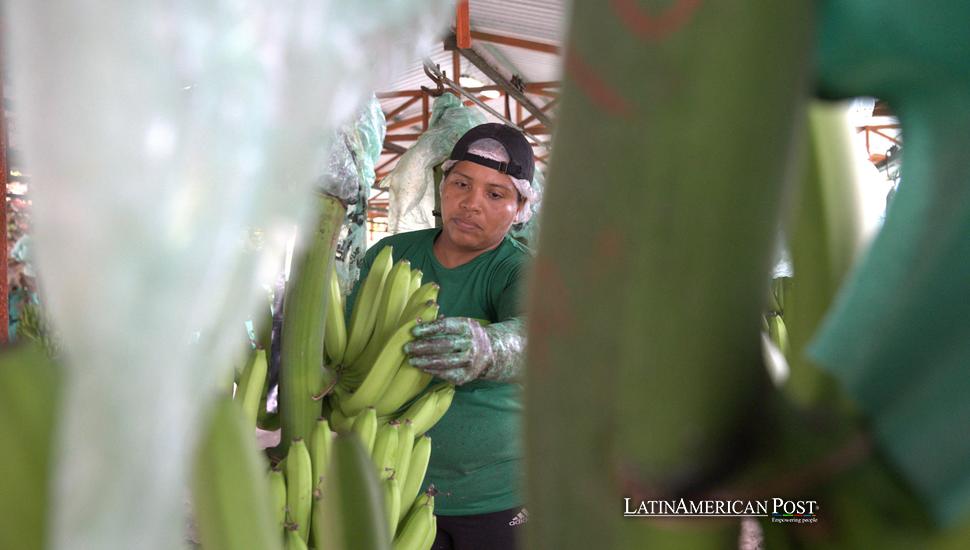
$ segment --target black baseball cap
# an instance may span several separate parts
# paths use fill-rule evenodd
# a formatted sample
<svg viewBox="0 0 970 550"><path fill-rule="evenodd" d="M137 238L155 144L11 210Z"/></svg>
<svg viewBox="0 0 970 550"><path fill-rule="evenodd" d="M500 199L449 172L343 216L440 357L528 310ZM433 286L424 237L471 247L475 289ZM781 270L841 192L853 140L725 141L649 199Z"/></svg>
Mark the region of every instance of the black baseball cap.
<svg viewBox="0 0 970 550"><path fill-rule="evenodd" d="M472 128L468 131L458 140L451 153L449 159L457 161L468 161L494 169L513 178L525 180L531 182L534 172L534 160L532 147L520 131L512 127L498 123L487 123ZM477 141L486 138L491 138L502 144L511 160L507 162L502 162L469 153L468 148Z"/></svg>

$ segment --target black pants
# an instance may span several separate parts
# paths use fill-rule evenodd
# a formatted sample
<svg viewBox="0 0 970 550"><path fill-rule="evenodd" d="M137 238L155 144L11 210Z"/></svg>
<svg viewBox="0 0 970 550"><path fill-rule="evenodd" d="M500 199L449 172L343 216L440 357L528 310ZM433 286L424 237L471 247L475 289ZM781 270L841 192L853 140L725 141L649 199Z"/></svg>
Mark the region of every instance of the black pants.
<svg viewBox="0 0 970 550"><path fill-rule="evenodd" d="M522 525L528 518L528 513L525 508L518 507L507 510L483 514L459 516L437 516L437 534L431 550L514 550L518 548L517 543L521 538Z"/></svg>

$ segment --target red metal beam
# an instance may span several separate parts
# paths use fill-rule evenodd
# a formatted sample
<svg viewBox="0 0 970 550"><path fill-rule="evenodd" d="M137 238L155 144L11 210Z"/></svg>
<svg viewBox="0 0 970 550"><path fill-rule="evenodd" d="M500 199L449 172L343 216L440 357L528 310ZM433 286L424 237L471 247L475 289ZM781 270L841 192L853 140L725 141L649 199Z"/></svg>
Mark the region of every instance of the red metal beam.
<svg viewBox="0 0 970 550"><path fill-rule="evenodd" d="M560 54L560 48L556 45L502 35L495 34L478 31L471 31L470 34L472 39L504 45L522 48L529 50L552 54ZM459 43L459 47L471 47L469 46L461 46Z"/></svg>
<svg viewBox="0 0 970 550"><path fill-rule="evenodd" d="M472 39L470 31L470 25L469 4L468 0L460 0L457 5L456 12L456 22L455 31L457 46L460 48L470 48Z"/></svg>
<svg viewBox="0 0 970 550"><path fill-rule="evenodd" d="M3 193L0 203L0 264L3 270L3 274L0 278L0 344L7 344L9 337L9 306L8 302L9 290L8 274L9 270L8 261L8 240L7 229L8 225L7 216L6 199L9 170L6 153L8 148L8 141L5 109L0 104L0 177ZM0 96L3 96L4 84L2 76L4 72L0 66ZM4 58L2 48L0 48L0 65ZM0 97L0 101L6 98Z"/></svg>
<svg viewBox="0 0 970 550"><path fill-rule="evenodd" d="M524 89L526 93L556 97L557 93L549 90L549 88L558 88L562 85L560 81L527 82ZM386 92L379 92L375 95L380 99L389 99L407 97L419 97L425 93L419 89L417 90L398 90ZM466 88L465 90L471 93L480 93L486 91L502 91L503 87L496 85L487 85L482 87Z"/></svg>
<svg viewBox="0 0 970 550"><path fill-rule="evenodd" d="M399 159L403 154L396 154L376 168L375 173L379 173L386 167L393 162Z"/></svg>
<svg viewBox="0 0 970 550"><path fill-rule="evenodd" d="M385 115L385 120L388 120L396 116L415 103L420 99L417 95L407 100L399 106L389 113Z"/></svg>
<svg viewBox="0 0 970 550"><path fill-rule="evenodd" d="M383 92L379 92L375 94L378 99L388 99L406 97L419 97L425 93L421 90L396 90L395 91Z"/></svg>
<svg viewBox="0 0 970 550"><path fill-rule="evenodd" d="M902 145L901 141L895 138L884 133L878 129L869 126L868 130L888 140L889 140L898 145Z"/></svg>
<svg viewBox="0 0 970 550"><path fill-rule="evenodd" d="M423 121L424 115L423 113L397 121L387 125L386 131L389 132L419 124ZM471 106L475 105L473 101L467 100L463 102L465 106ZM489 98L480 95L478 99L485 101L491 100Z"/></svg>
<svg viewBox="0 0 970 550"><path fill-rule="evenodd" d="M386 135L385 140L393 142L400 141L414 141L418 140L423 133L410 133L408 134L390 134Z"/></svg>
<svg viewBox="0 0 970 550"><path fill-rule="evenodd" d="M546 112L557 103L559 98L557 97L552 100L544 105L545 106L540 107L540 111ZM536 119L535 115L531 115L524 120L520 121L519 125L523 126L532 122Z"/></svg>
<svg viewBox="0 0 970 550"><path fill-rule="evenodd" d="M422 98L422 130L427 130L429 125L430 112L429 105L429 99L427 94L423 94L421 100Z"/></svg>

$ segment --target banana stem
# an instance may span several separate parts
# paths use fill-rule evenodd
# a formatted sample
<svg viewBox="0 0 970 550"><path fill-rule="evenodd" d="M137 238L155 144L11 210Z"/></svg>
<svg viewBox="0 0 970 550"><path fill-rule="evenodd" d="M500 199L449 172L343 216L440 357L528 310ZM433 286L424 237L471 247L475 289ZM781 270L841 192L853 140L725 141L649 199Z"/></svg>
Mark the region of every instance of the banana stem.
<svg viewBox="0 0 970 550"><path fill-rule="evenodd" d="M314 424L321 413L321 402L313 397L330 384L332 374L323 368L324 336L329 279L338 235L347 209L339 199L329 195L317 193L317 215L313 220L312 231L305 231L300 235L305 243L302 251L294 256L294 263L284 302L284 313L281 343L281 366L279 394L282 431L280 447L285 452L292 438L310 438Z"/></svg>
<svg viewBox="0 0 970 550"><path fill-rule="evenodd" d="M528 548L699 547L737 544L737 524L677 523L676 527L622 517L623 497L678 496L717 477L732 458L733 438L760 405L769 382L760 360L759 333L775 232L780 213L797 116L805 95L812 1L755 0L748 2L575 2L566 53L564 86L544 213L530 295L526 393L527 501L536 511L526 526ZM624 211L634 203L638 216Z"/></svg>

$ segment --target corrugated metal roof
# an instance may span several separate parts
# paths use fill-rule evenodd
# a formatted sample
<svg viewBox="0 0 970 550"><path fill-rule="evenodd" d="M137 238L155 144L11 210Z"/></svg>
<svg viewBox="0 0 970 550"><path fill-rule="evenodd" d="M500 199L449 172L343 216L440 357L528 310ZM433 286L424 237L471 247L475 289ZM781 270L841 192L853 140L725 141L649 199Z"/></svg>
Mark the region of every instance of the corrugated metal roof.
<svg viewBox="0 0 970 550"><path fill-rule="evenodd" d="M469 0L470 25L472 30L497 35L537 42L553 46L562 46L569 0ZM489 42L473 38L473 49L508 79L517 74L525 83L557 81L561 78L561 56L509 45ZM422 60L415 59L391 81L377 90L383 92L419 89L433 84L423 71ZM439 43L427 57L436 64L452 79L452 52L445 51ZM471 76L487 85L493 84L491 80L465 58L461 59L462 75ZM422 108L419 100L387 122L391 123L420 115ZM385 113L389 113L406 102L410 98L387 98L380 100ZM504 98L487 101L495 111L504 112ZM420 132L420 121L409 128L396 130L401 133ZM536 97L534 102L542 107L550 99ZM513 101L512 108L513 119L516 111ZM485 112L487 119L494 120L492 116ZM410 143L400 143L407 148Z"/></svg>
<svg viewBox="0 0 970 550"><path fill-rule="evenodd" d="M565 14L568 7L564 0L470 0L470 17L472 29L525 39L555 44L559 44L564 36Z"/></svg>

